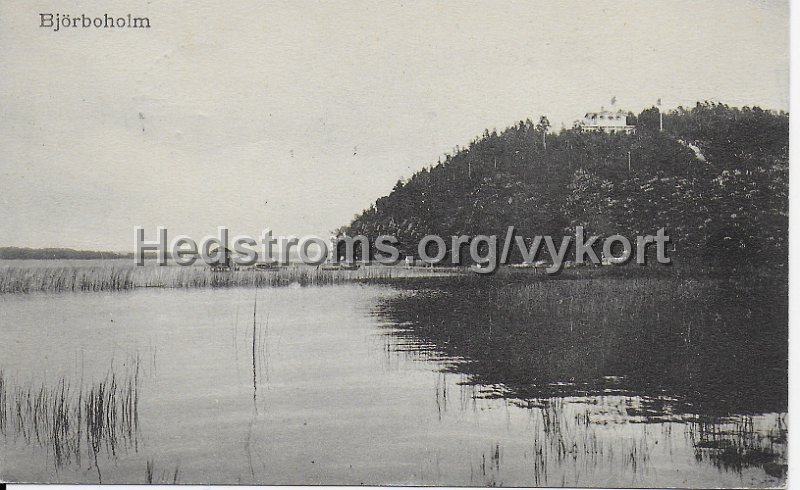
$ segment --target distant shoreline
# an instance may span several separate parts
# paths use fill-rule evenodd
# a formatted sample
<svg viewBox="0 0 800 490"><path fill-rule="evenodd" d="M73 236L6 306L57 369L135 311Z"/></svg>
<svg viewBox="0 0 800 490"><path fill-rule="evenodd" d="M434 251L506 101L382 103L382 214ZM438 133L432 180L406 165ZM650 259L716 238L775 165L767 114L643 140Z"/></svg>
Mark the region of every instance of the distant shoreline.
<svg viewBox="0 0 800 490"><path fill-rule="evenodd" d="M7 246L9 247L0 247L0 260L81 260L104 259L129 259L133 258L133 252L119 252L88 250L78 250L70 248L62 248L58 247L46 248L41 248L19 247Z"/></svg>

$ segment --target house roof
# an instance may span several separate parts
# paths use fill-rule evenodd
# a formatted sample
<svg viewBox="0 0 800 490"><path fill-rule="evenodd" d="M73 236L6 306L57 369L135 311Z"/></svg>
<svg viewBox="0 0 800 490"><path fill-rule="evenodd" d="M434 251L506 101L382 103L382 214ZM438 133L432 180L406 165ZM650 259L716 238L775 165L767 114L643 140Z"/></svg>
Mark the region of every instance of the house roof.
<svg viewBox="0 0 800 490"><path fill-rule="evenodd" d="M614 111L602 110L598 112L589 112L583 117L595 117L602 116L606 117L611 116L627 116L627 112L620 110Z"/></svg>

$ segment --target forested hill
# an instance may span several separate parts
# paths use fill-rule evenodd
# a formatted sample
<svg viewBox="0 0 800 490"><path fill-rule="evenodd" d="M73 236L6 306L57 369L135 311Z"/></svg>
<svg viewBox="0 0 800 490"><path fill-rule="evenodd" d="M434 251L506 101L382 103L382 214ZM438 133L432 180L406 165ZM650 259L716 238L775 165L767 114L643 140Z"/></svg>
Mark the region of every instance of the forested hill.
<svg viewBox="0 0 800 490"><path fill-rule="evenodd" d="M575 227L582 224L589 232L603 236L649 234L664 226L672 238L676 254L690 256L756 257L775 264L787 262L789 121L787 113L713 103L699 103L692 109L679 108L663 114L663 132L659 130L659 112L654 107L627 118L638 127L635 135L591 133L577 126L553 134L546 119L521 121L499 133L486 131L483 136L405 181L398 181L392 192L355 217L350 225L339 230L350 235L363 234L373 239L379 235L396 235L403 253L413 253L420 238L429 233L441 236L491 234L503 236L507 227L513 224L522 236L574 234Z"/></svg>

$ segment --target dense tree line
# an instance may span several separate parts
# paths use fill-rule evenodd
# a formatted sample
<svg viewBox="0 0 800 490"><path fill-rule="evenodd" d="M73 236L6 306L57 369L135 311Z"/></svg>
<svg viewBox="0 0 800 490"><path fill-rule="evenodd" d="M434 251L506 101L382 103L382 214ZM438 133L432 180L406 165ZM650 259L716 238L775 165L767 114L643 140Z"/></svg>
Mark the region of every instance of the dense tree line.
<svg viewBox="0 0 800 490"><path fill-rule="evenodd" d="M133 253L122 253L95 251L77 250L66 248L36 248L14 247L0 247L0 260L16 260L33 259L37 260L56 259L82 260L99 259L112 259L133 258Z"/></svg>
<svg viewBox="0 0 800 490"><path fill-rule="evenodd" d="M392 192L355 217L351 224L337 231L351 235L362 234L373 239L380 235L396 235L401 253L414 254L418 240L428 233L443 236L489 234L503 235L512 224L521 236L574 234L575 226L584 226L588 232L604 236L620 234L632 237L665 227L672 238L677 256L729 259L757 258L772 264L785 264L787 257L788 211L788 114L753 107L735 108L723 104L706 102L689 109L681 107L663 114L663 132L660 128L658 107L649 108L627 119L638 126L635 135L587 132L579 125L553 133L547 119L521 121L503 131L486 133L405 181L398 181Z"/></svg>

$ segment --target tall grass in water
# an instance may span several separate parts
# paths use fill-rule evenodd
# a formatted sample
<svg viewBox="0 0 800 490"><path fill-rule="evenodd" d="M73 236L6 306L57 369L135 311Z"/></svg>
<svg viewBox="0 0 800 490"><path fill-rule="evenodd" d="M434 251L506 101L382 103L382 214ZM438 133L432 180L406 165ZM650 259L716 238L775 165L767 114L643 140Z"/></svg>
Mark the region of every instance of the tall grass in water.
<svg viewBox="0 0 800 490"><path fill-rule="evenodd" d="M98 454L104 450L113 456L121 449L138 448L138 408L139 398L140 358L136 355L123 373L116 372L113 366L104 379L85 386L81 384L75 387L65 378L61 378L53 385L41 384L36 386L17 383L0 370L0 435L22 438L26 444L35 444L52 452L56 468L75 462L80 465L82 456L90 457L102 482L102 478L97 460Z"/></svg>
<svg viewBox="0 0 800 490"><path fill-rule="evenodd" d="M623 437L617 436L615 425L620 419L624 398L618 397L582 399L553 397L526 401L525 405L518 405L530 412L527 421L529 438L522 456L527 466L532 472L534 486L588 486L597 481L617 482L614 486L628 486L626 482L635 481L651 468L651 455L658 447L658 439L648 437L649 428L644 424L638 424ZM502 486L503 444L496 443L489 448L472 468L470 483L479 486ZM614 480L608 480L611 468Z"/></svg>
<svg viewBox="0 0 800 490"><path fill-rule="evenodd" d="M146 464L146 470L145 483L150 484L178 484L180 477L180 470L179 465L176 465L173 471L163 470L157 470L154 460L149 459Z"/></svg>
<svg viewBox="0 0 800 490"><path fill-rule="evenodd" d="M55 261L56 265L39 267L23 266L9 266L0 268L0 293L11 293L45 291L96 291L129 289L135 286L136 270L132 267L108 266L61 266Z"/></svg>
<svg viewBox="0 0 800 490"><path fill-rule="evenodd" d="M784 478L787 471L786 450L788 430L785 421L785 414L774 416L769 427L758 427L752 416L743 415L718 419L700 420L690 426L689 437L694 447L697 460L708 460L719 468L741 472L744 467L760 466L769 474L777 478Z"/></svg>
<svg viewBox="0 0 800 490"><path fill-rule="evenodd" d="M363 281L378 281L423 275L430 276L436 274L427 269L406 269L401 267L377 266L362 267L356 270L325 270L311 266L297 265L266 270L214 271L207 267L197 266L168 266L160 267L152 265L141 267L134 266L132 262L102 265L82 265L60 266L57 261L52 265L0 267L0 293L56 292L61 291L105 291L124 290L142 287L177 288L255 287L299 285L304 286L318 286Z"/></svg>
<svg viewBox="0 0 800 490"><path fill-rule="evenodd" d="M410 291L386 299L380 310L403 339L412 336L422 345L433 345L446 358L464 359L452 369L470 375L472 381L485 385L503 385L516 397L527 398L616 389L653 394L666 390L692 404L693 409L712 414L782 411L786 410L787 306L786 282L749 276L735 281L707 278L615 277L530 280L526 277L465 278L409 282ZM619 378L618 383L610 387L608 378Z"/></svg>

